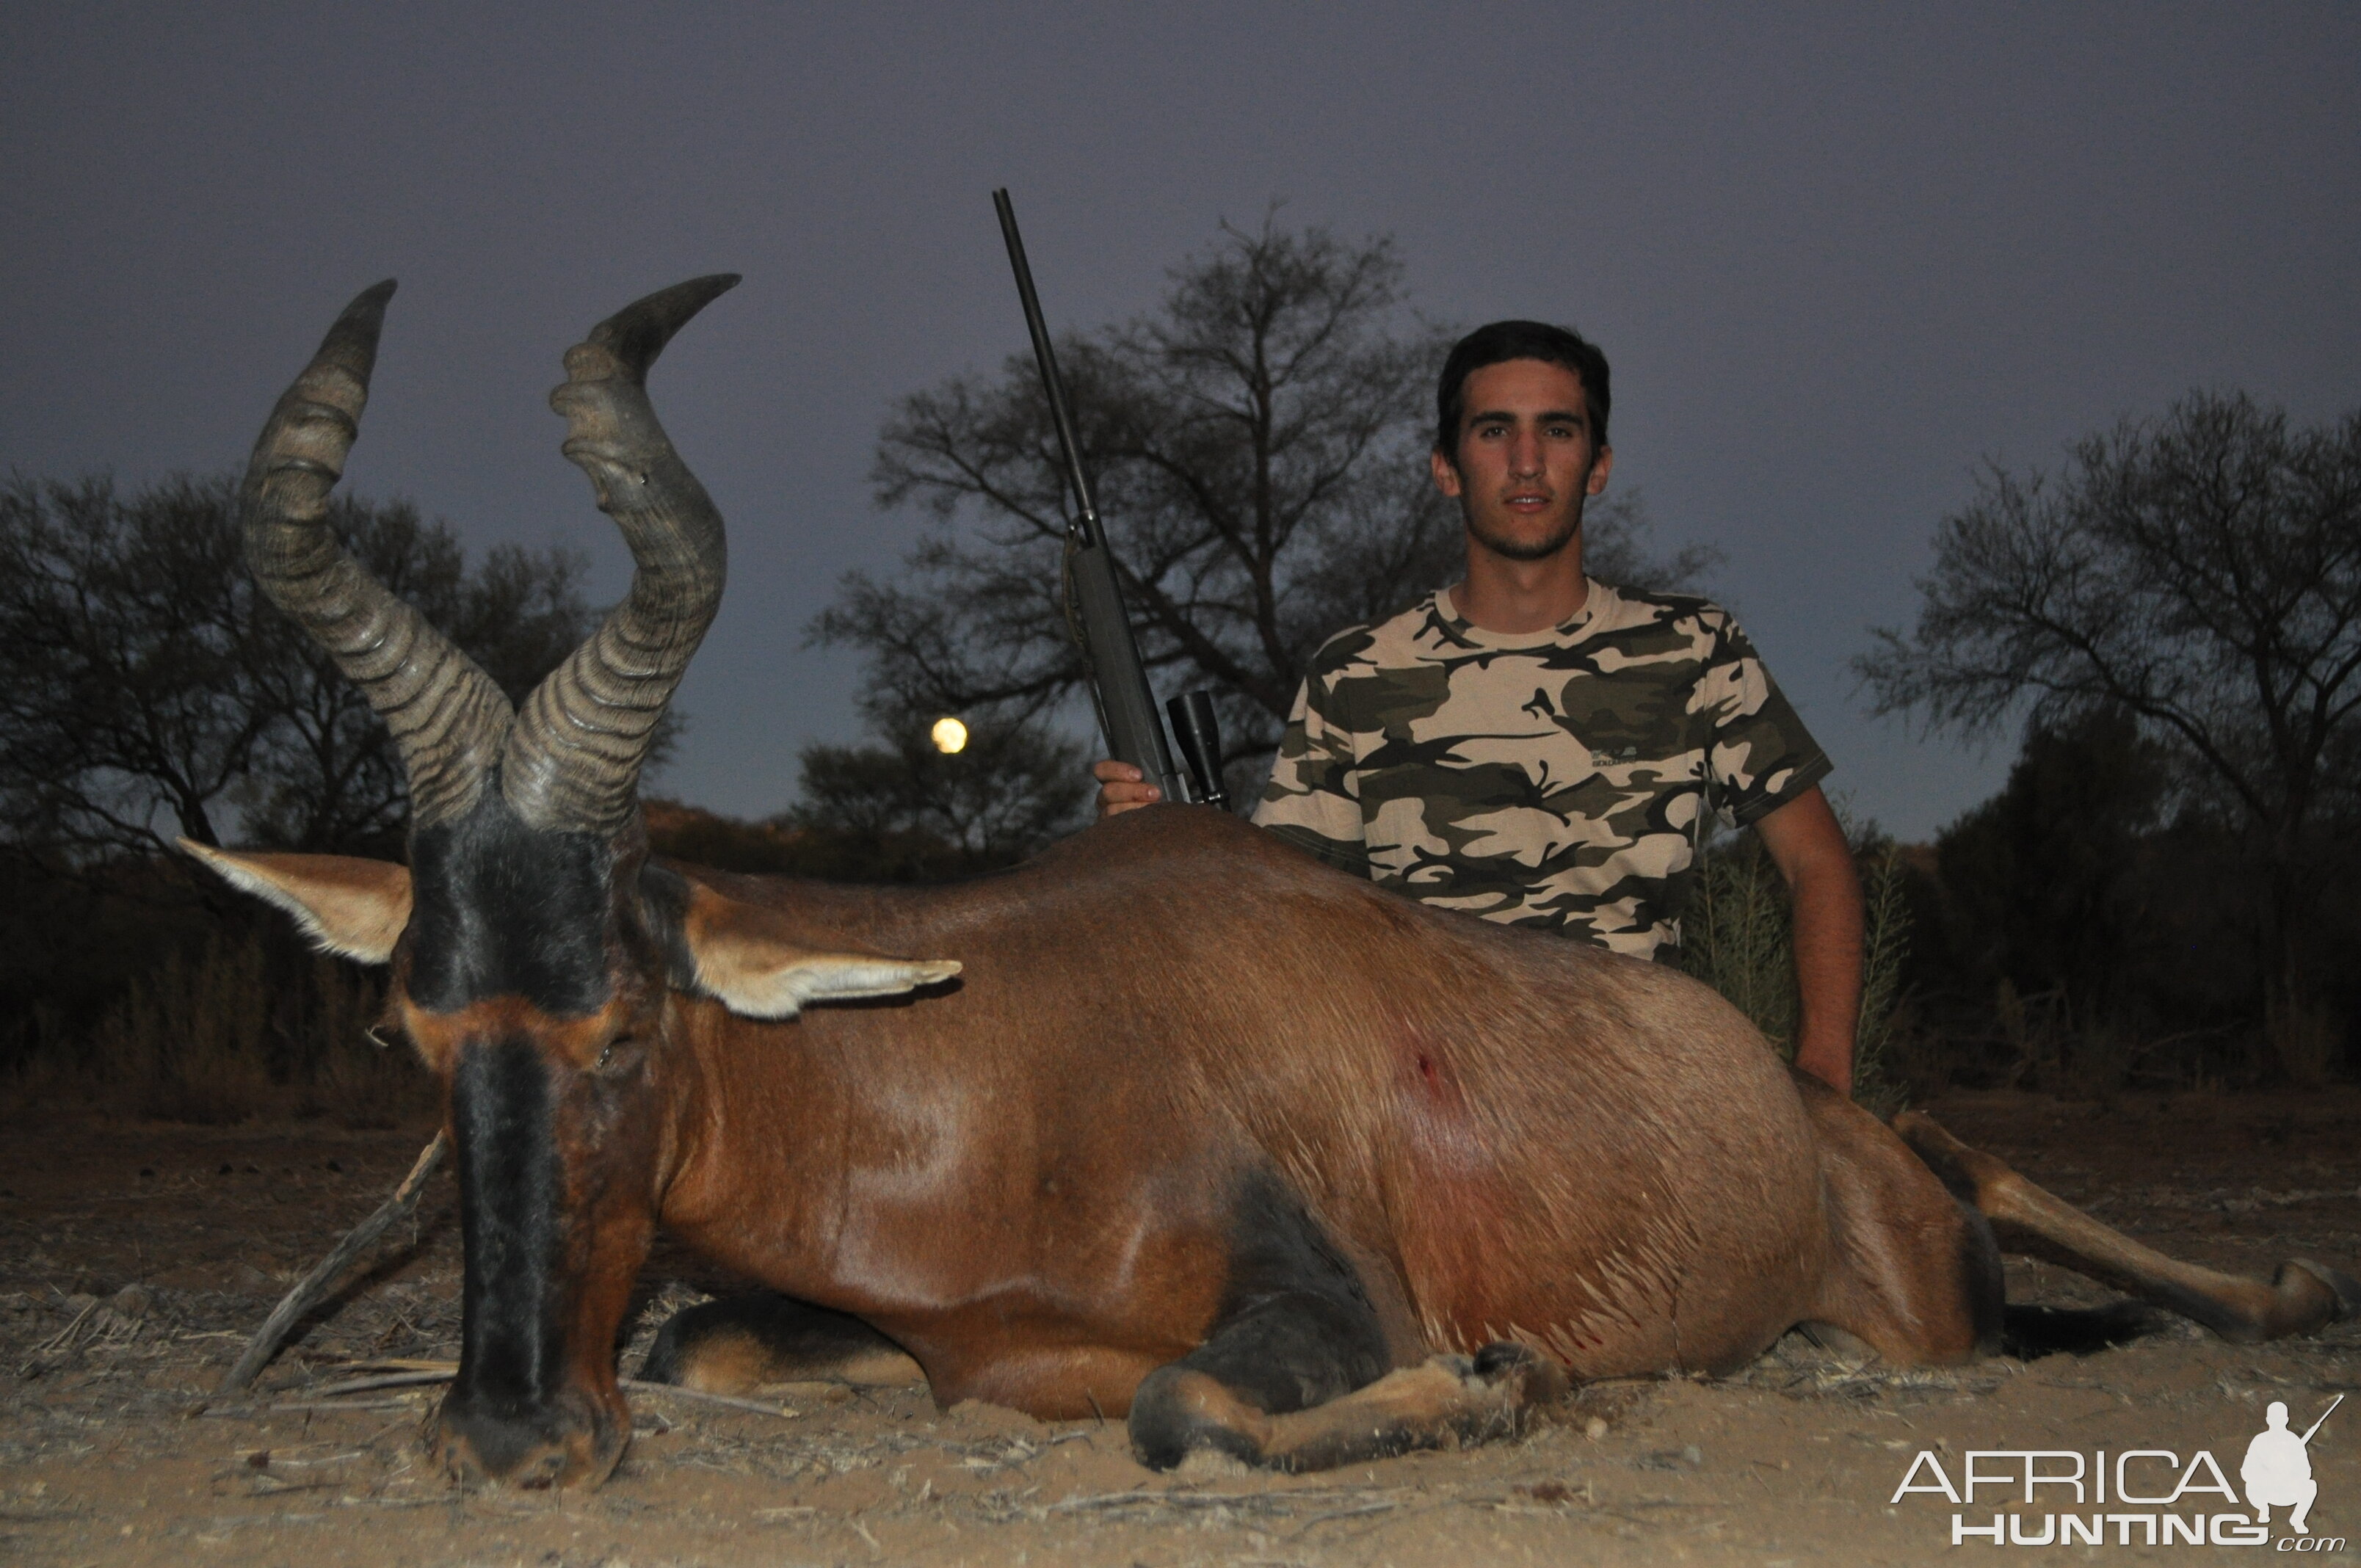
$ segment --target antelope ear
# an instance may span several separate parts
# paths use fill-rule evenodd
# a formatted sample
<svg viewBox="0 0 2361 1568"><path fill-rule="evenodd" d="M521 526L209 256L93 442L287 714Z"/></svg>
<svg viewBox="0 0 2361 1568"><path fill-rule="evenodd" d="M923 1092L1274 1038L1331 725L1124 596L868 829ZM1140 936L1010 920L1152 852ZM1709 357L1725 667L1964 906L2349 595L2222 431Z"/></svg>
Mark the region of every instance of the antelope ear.
<svg viewBox="0 0 2361 1568"><path fill-rule="evenodd" d="M758 1019L786 1019L797 1015L806 1003L902 994L956 976L962 967L955 960L918 960L875 954L816 950L791 938L776 912L736 901L701 885L692 884L680 933L692 963L696 988L721 1002L733 1014Z"/></svg>
<svg viewBox="0 0 2361 1568"><path fill-rule="evenodd" d="M411 917L412 886L409 870L399 864L346 856L225 851L182 839L179 846L234 886L287 911L316 948L368 964L386 964Z"/></svg>

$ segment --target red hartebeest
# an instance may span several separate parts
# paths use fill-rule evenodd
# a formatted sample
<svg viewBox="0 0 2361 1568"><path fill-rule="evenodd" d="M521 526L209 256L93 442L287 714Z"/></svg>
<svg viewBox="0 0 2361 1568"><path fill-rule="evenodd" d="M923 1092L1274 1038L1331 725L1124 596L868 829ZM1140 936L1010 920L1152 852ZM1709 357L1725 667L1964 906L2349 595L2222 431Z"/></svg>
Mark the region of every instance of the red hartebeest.
<svg viewBox="0 0 2361 1568"><path fill-rule="evenodd" d="M463 1356L436 1427L452 1470L528 1485L598 1481L618 1460L629 1430L613 1360L618 1322L656 1225L777 1292L691 1310L665 1328L650 1372L713 1387L906 1356L945 1402L976 1396L1049 1417L1127 1413L1138 1457L1164 1467L1200 1449L1293 1469L1506 1430L1572 1377L1740 1366L1795 1323L1849 1333L1895 1362L1955 1362L1997 1346L2107 1343L2138 1328L2139 1310L2058 1315L2004 1305L1994 1233L2240 1338L2304 1332L2361 1307L2361 1288L2328 1267L2290 1262L2270 1286L2176 1264L2093 1223L1919 1117L1888 1127L1781 1064L1732 1007L1672 970L1402 901L1205 808L1159 806L1093 828L1015 872L928 891L854 889L725 875L648 859L635 792L644 744L719 601L721 521L653 418L643 376L672 332L735 280L713 277L650 295L566 354L566 455L585 468L639 563L630 597L522 708L337 546L322 520L357 430L390 283L357 298L268 422L245 488L248 557L263 586L325 645L394 729L412 780L411 864L192 849L230 881L286 908L324 948L392 968L389 1017L441 1078L461 1186L465 1254Z"/></svg>

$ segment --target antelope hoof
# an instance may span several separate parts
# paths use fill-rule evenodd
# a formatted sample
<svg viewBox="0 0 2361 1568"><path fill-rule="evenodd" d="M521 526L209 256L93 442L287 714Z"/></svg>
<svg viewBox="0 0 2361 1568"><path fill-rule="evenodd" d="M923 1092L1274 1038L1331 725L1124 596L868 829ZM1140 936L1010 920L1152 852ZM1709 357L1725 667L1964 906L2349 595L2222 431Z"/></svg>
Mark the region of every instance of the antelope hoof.
<svg viewBox="0 0 2361 1568"><path fill-rule="evenodd" d="M1532 1409L1563 1401L1571 1389L1565 1369L1525 1345L1512 1342L1497 1342L1478 1349L1471 1367L1472 1377L1499 1392L1521 1420Z"/></svg>
<svg viewBox="0 0 2361 1568"><path fill-rule="evenodd" d="M2291 1287L2301 1288L2300 1281L2290 1276L2306 1275L2326 1289L2330 1297L2326 1317L2309 1327L2316 1329L2328 1323L2361 1319L2361 1282L2342 1271L2309 1259L2296 1258L2282 1264L2274 1281L2274 1288L2286 1294Z"/></svg>

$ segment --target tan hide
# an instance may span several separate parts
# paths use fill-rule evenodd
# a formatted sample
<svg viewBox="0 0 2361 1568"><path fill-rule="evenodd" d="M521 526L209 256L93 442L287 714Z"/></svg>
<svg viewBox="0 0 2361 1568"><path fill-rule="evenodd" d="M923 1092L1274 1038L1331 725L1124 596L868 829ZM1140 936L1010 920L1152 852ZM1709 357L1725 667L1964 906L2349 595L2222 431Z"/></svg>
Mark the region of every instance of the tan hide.
<svg viewBox="0 0 2361 1568"><path fill-rule="evenodd" d="M881 955L812 950L789 938L776 912L733 900L703 886L693 886L685 925L686 943L695 959L697 986L740 1016L778 1020L795 1016L807 1002L895 995L954 977L962 967L954 960L917 960Z"/></svg>
<svg viewBox="0 0 2361 1568"><path fill-rule="evenodd" d="M409 869L395 863L336 855L226 851L182 839L179 845L234 886L285 910L321 949L369 964L386 964L409 919L412 901Z"/></svg>

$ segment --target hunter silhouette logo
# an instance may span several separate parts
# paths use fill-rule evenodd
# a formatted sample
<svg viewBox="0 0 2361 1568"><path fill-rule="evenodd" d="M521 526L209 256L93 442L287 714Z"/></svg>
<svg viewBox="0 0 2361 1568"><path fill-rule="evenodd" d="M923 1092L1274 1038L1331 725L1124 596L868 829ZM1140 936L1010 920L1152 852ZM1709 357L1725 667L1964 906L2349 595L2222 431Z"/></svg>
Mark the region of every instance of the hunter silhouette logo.
<svg viewBox="0 0 2361 1568"><path fill-rule="evenodd" d="M2290 1507L2289 1527L2299 1534L2310 1534L2306 1519L2317 1494L2317 1484L2312 1475L2308 1442L2345 1397L2340 1393L2317 1420L2299 1437L2288 1430L2289 1406L2275 1400L2267 1409L2267 1428L2250 1441L2240 1473L2247 1501L2258 1523L2268 1524L2271 1507Z"/></svg>

